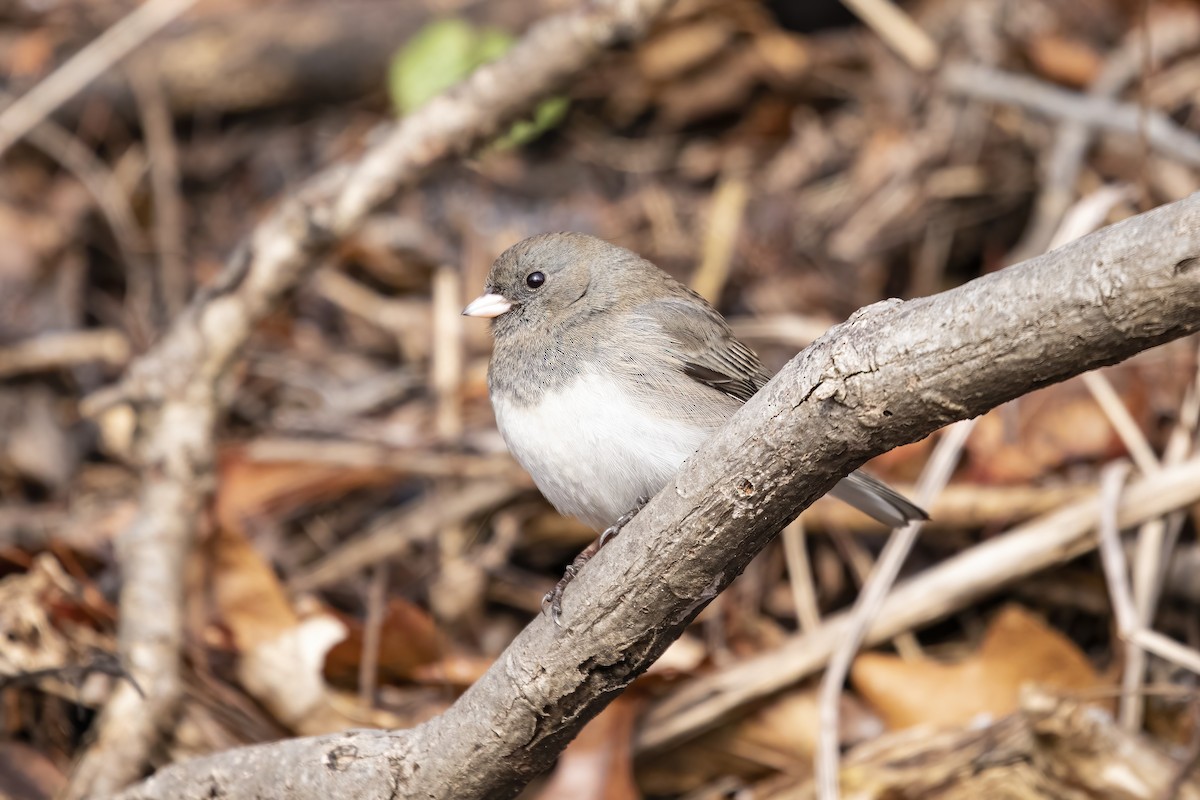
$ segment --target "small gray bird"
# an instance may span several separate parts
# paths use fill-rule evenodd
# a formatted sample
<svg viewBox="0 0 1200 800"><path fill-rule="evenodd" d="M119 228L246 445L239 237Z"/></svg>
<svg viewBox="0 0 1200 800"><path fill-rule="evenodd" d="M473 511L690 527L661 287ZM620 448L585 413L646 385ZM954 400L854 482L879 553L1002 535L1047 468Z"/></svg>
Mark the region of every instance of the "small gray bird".
<svg viewBox="0 0 1200 800"><path fill-rule="evenodd" d="M734 336L727 322L703 298L633 252L581 233L555 233L533 236L509 248L491 266L484 294L464 308L463 315L493 319L494 348L489 371L489 389L498 427L512 454L555 508L605 533L570 566L542 605L559 622L562 592L581 566L673 477L683 462L770 378L756 354ZM859 471L838 482L830 493L890 527L928 518L924 511L881 482Z"/></svg>

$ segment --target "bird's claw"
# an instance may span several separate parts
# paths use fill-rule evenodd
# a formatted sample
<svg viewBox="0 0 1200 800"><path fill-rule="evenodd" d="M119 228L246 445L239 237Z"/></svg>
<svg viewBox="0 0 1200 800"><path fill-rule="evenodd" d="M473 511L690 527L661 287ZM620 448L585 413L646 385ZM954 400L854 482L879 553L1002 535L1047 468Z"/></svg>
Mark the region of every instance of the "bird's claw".
<svg viewBox="0 0 1200 800"><path fill-rule="evenodd" d="M634 517L649 500L645 497L640 497L636 506L617 520L614 524L603 531L596 541L583 550L565 570L563 575L555 587L545 594L541 603L541 613L548 615L557 627L562 628L562 600L565 590L588 560L622 530Z"/></svg>
<svg viewBox="0 0 1200 800"><path fill-rule="evenodd" d="M560 587L556 585L556 587L545 594L541 603L541 612L549 617L557 628L562 628L561 615L561 602L563 593Z"/></svg>
<svg viewBox="0 0 1200 800"><path fill-rule="evenodd" d="M562 610L561 606L564 593L567 586L576 576L581 565L581 560L586 561L582 552L572 564L567 567L564 574L555 587L544 595L541 605L542 613L547 614L558 628L563 628L561 620Z"/></svg>

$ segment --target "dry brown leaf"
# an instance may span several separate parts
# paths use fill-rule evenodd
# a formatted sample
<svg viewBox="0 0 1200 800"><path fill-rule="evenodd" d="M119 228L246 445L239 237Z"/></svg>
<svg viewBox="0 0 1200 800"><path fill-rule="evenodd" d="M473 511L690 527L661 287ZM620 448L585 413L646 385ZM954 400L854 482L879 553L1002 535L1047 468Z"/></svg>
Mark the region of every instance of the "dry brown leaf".
<svg viewBox="0 0 1200 800"><path fill-rule="evenodd" d="M220 527L207 545L211 597L216 617L230 632L234 645L241 653L297 625L299 618L274 570L237 528Z"/></svg>
<svg viewBox="0 0 1200 800"><path fill-rule="evenodd" d="M900 798L950 800L1159 800L1170 796L1182 800L1200 800L1200 779L1188 774L1173 795L1169 788L1182 766L1150 738L1123 730L1109 714L1077 701L1054 696L1032 688L1022 693L1021 711L989 725L939 730L916 728L890 733L854 748L841 761L841 788L844 796L856 800L896 800ZM754 786L754 797L763 800L811 800L817 796L813 783L782 779Z"/></svg>
<svg viewBox="0 0 1200 800"><path fill-rule="evenodd" d="M442 658L443 648L436 624L428 612L403 598L394 597L389 599L380 632L378 670L377 677L380 684L394 684L416 680L422 668L434 667ZM364 627L360 621L342 615L342 622L347 626L348 636L330 650L325 661L325 675L333 683L343 686L357 685L363 647Z"/></svg>
<svg viewBox="0 0 1200 800"><path fill-rule="evenodd" d="M780 695L747 716L686 742L678 747L639 762L637 766L638 785L649 795L673 795L696 790L719 778L734 777L742 781L753 780L775 771L801 777L810 773L819 722L816 686L807 685ZM844 744L851 744L880 735L882 726L877 717L850 695L843 695L839 716L839 740Z"/></svg>
<svg viewBox="0 0 1200 800"><path fill-rule="evenodd" d="M946 726L965 725L981 715L999 717L1017 710L1021 686L1031 684L1074 692L1097 688L1103 683L1084 654L1068 638L1049 627L1018 605L1009 605L994 617L976 653L956 663L948 664L929 660L909 661L890 655L869 652L857 658L850 676L854 687L882 717L890 730L923 724Z"/></svg>
<svg viewBox="0 0 1200 800"><path fill-rule="evenodd" d="M810 59L805 38L781 30L769 29L763 31L754 37L753 45L758 55L769 68L764 71L779 78L781 83L793 83L808 70Z"/></svg>
<svg viewBox="0 0 1200 800"><path fill-rule="evenodd" d="M99 663L115 662L115 658L106 658L115 651L115 645L107 635L94 629L94 610L86 601L87 588L66 573L53 555L43 554L36 557L27 572L9 576L0 581L0 679L38 673L46 673L38 682L39 689L91 707L104 701L111 683L111 670L89 668Z"/></svg>
<svg viewBox="0 0 1200 800"><path fill-rule="evenodd" d="M229 631L240 656L236 671L243 687L283 723L300 734L317 734L348 727L351 721L332 708L323 675L325 659L329 649L346 637L346 627L331 614L319 613L303 619L297 613L273 570L239 531L222 528L209 543L212 601L219 620Z"/></svg>
<svg viewBox="0 0 1200 800"><path fill-rule="evenodd" d="M1103 58L1092 46L1089 42L1073 37L1057 35L1046 35L1033 38L1029 43L1028 54L1038 71L1052 80L1077 87L1085 87L1093 81L1103 64Z"/></svg>
<svg viewBox="0 0 1200 800"><path fill-rule="evenodd" d="M481 678L494 661L490 657L450 654L435 662L415 667L412 672L412 680L418 683L446 687L465 689Z"/></svg>
<svg viewBox="0 0 1200 800"><path fill-rule="evenodd" d="M220 458L219 481L216 502L216 514L220 526L227 529L240 529L248 519L264 515L284 515L293 510L340 497L353 490L386 484L397 479L393 471L379 467L349 467L342 465L299 462L263 462L246 459L243 448L236 446L223 451Z"/></svg>
<svg viewBox="0 0 1200 800"><path fill-rule="evenodd" d="M967 473L975 480L986 483L1006 483L1028 481L1041 477L1051 470L1073 462L1103 460L1122 454L1123 448L1107 417L1079 381L1070 381L1028 395L1015 402L996 409L980 418L966 446L971 459ZM1124 398L1131 410L1145 407L1132 388Z"/></svg>
<svg viewBox="0 0 1200 800"><path fill-rule="evenodd" d="M19 35L7 51L5 69L11 79L24 79L44 75L53 65L56 46L60 43L58 34L46 28L39 28Z"/></svg>
<svg viewBox="0 0 1200 800"><path fill-rule="evenodd" d="M691 69L711 60L728 44L735 32L723 20L712 18L702 18L687 24L667 30L646 41L636 52L636 58L639 69L646 78L655 81L667 81L677 78Z"/></svg>

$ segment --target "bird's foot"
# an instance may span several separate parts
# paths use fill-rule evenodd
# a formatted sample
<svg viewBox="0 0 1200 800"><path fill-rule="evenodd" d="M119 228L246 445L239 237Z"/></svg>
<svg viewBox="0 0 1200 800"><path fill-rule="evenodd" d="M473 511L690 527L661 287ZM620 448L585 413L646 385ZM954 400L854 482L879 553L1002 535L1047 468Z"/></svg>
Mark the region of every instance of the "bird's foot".
<svg viewBox="0 0 1200 800"><path fill-rule="evenodd" d="M556 626L561 627L562 600L566 587L571 583L582 568L601 548L618 535L621 531L640 511L648 501L649 497L639 497L636 506L624 514L612 525L605 529L595 541L577 555L571 564L567 566L561 579L543 598L541 605L542 611L550 616Z"/></svg>

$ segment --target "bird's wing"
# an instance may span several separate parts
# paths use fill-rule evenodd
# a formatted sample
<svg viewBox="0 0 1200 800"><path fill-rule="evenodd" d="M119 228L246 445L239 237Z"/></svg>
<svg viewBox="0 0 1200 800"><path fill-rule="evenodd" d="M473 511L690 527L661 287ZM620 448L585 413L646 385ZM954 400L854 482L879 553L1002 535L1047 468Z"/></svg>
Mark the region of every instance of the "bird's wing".
<svg viewBox="0 0 1200 800"><path fill-rule="evenodd" d="M667 336L673 363L677 361L682 372L694 380L744 402L756 393L770 378L756 354L735 337L725 320L713 309L694 300L664 299L645 304L638 311L654 322Z"/></svg>

